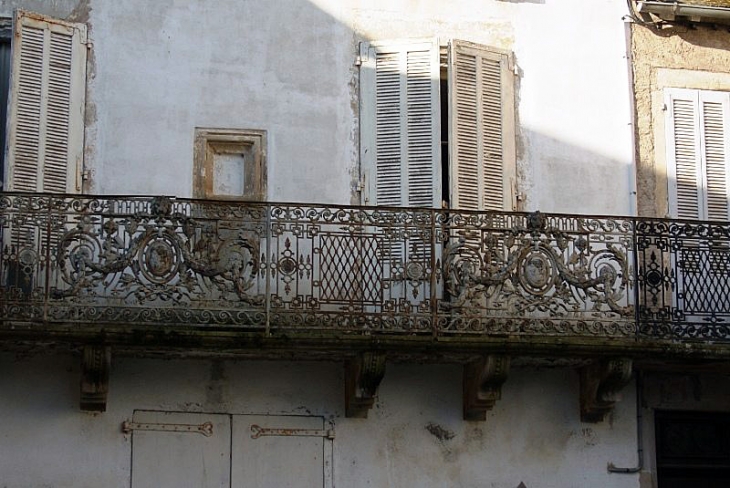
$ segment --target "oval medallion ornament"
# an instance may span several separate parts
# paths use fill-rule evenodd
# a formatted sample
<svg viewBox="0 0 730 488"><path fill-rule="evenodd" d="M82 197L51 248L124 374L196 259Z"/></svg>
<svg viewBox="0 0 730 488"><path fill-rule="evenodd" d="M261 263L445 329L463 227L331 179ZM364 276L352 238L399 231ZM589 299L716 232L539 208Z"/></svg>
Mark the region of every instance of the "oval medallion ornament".
<svg viewBox="0 0 730 488"><path fill-rule="evenodd" d="M543 294L552 288L557 275L557 269L553 257L543 249L531 250L524 258L521 264L520 271L520 282L529 293L536 294Z"/></svg>
<svg viewBox="0 0 730 488"><path fill-rule="evenodd" d="M146 278L155 283L161 284L169 282L177 275L179 266L181 262L181 257L180 252L173 238L163 234L162 236L154 235L147 239L140 252L140 269Z"/></svg>

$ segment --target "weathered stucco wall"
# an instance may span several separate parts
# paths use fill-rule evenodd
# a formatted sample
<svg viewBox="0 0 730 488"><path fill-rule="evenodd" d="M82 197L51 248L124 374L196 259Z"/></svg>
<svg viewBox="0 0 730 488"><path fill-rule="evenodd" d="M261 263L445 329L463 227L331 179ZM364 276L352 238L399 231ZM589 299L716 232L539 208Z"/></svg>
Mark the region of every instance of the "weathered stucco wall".
<svg viewBox="0 0 730 488"><path fill-rule="evenodd" d="M730 33L725 30L702 26L691 29L684 27L660 31L634 24L632 28L631 48L632 52L636 121L637 197L639 215L664 217L668 215L668 186L665 153L663 89L671 87L729 91L730 85Z"/></svg>
<svg viewBox="0 0 730 488"><path fill-rule="evenodd" d="M55 356L20 358L0 353L0 389L3 393L0 412L5 424L0 431L0 470L3 487L129 487L133 438L120 432L121 422L132 418L135 409L212 413L317 415L332 419L335 431L333 468L335 487L473 487L516 488L521 482L529 488L637 487L638 476L609 474L605 468L609 461L625 467L636 463L634 387L627 386L624 398L608 421L597 424L581 424L578 416L578 376L573 370L516 369L504 385L501 399L484 422L466 422L461 419L461 368L454 365L389 365L378 399L368 419L344 419L342 364L245 361L169 360L115 358L112 366L108 412L94 415L78 411L79 357Z"/></svg>
<svg viewBox="0 0 730 488"><path fill-rule="evenodd" d="M169 194L186 197L192 195L194 127L261 129L268 130L269 200L347 202L359 200L355 191L358 172L358 70L355 65L358 41L428 37L459 38L513 50L517 61L518 178L523 208L565 212L630 214L631 139L628 80L622 1L594 0L589 5L580 0L540 1L459 0L448 3L378 0L280 0L266 2L145 0L53 2L15 0L3 2L0 14L8 14L16 6L87 22L93 46L90 53L86 141L87 193Z"/></svg>

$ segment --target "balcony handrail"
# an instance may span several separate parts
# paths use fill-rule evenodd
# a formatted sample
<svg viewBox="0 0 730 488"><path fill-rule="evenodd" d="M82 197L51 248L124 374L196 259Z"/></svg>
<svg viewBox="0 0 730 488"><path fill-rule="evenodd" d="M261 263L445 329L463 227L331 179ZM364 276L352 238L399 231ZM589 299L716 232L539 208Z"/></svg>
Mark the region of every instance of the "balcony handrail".
<svg viewBox="0 0 730 488"><path fill-rule="evenodd" d="M80 324L132 324L136 326L219 327L273 334L300 331L358 335L409 335L486 337L529 335L715 341L729 340L730 223L605 215L483 211L280 202L238 202L137 195L81 195L5 192L0 193L0 325L21 323Z"/></svg>

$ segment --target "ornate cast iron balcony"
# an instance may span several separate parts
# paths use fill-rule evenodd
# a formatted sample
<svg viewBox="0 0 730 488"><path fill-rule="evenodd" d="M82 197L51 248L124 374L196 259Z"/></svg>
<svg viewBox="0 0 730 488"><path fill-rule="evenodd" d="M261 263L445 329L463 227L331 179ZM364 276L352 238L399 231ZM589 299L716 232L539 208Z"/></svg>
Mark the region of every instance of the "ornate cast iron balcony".
<svg viewBox="0 0 730 488"><path fill-rule="evenodd" d="M320 205L199 201L160 197L100 197L0 193L0 331L62 326L67 331L123 325L141 331L172 327L181 330L245 332L267 337L284 334L390 337L420 336L428 339L556 336L570 338L612 338L635 342L660 339L710 343L730 339L730 224L629 218Z"/></svg>

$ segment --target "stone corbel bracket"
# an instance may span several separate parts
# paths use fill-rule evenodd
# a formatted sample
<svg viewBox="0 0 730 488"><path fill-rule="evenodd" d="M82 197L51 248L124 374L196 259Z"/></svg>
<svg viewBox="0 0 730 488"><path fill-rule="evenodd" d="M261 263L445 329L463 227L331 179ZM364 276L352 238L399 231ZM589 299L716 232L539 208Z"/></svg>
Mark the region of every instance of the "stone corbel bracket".
<svg viewBox="0 0 730 488"><path fill-rule="evenodd" d="M109 380L109 374L111 362L111 348L107 346L86 345L83 349L81 368L80 399L80 407L82 411L104 412L106 408Z"/></svg>
<svg viewBox="0 0 730 488"><path fill-rule="evenodd" d="M602 359L579 369L580 381L580 405L582 422L596 423L602 421L613 409L616 403L621 400L621 391L631 379L632 373L632 360L627 358Z"/></svg>
<svg viewBox="0 0 730 488"><path fill-rule="evenodd" d="M490 410L501 397L501 387L506 380L510 369L510 356L490 355L465 365L463 377L463 420L486 421L486 412Z"/></svg>
<svg viewBox="0 0 730 488"><path fill-rule="evenodd" d="M366 418L375 401L377 390L385 374L386 357L384 353L364 352L345 363L345 394L346 416L350 418Z"/></svg>

